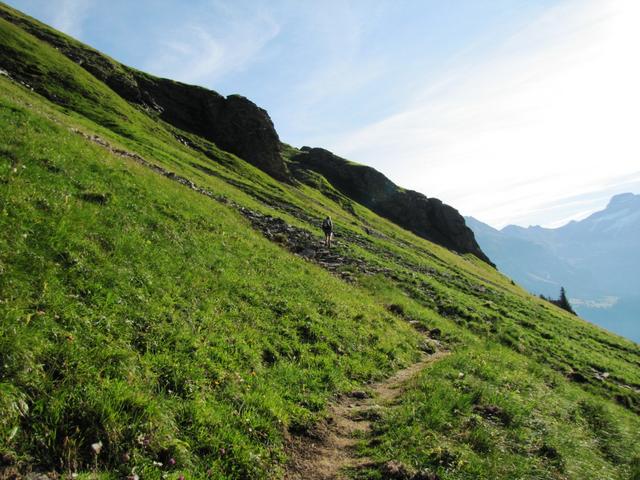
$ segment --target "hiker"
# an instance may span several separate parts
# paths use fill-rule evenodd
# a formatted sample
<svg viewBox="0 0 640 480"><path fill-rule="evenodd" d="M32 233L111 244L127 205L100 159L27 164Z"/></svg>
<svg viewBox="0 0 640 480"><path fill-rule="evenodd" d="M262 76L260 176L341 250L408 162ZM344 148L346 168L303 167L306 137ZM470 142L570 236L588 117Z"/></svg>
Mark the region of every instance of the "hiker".
<svg viewBox="0 0 640 480"><path fill-rule="evenodd" d="M333 224L331 218L328 216L323 220L322 225L322 229L324 233L325 236L324 241L325 247L330 248L331 248L331 242L333 234L332 235L333 228Z"/></svg>

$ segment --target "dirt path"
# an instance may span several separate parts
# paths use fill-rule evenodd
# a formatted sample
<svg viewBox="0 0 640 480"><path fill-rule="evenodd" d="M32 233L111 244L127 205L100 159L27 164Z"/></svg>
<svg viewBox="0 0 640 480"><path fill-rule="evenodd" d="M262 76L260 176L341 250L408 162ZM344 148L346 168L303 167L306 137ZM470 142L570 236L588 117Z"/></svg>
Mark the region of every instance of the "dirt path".
<svg viewBox="0 0 640 480"><path fill-rule="evenodd" d="M370 433L372 421L379 417L380 411L390 405L403 393L405 384L430 364L448 354L445 350L430 355L424 354L422 359L385 380L368 386L367 391L354 392L338 399L330 405L328 419L315 426L314 430L303 435L291 437L289 444L290 463L284 480L337 480L345 478L344 471L350 468L356 468L371 464L371 460L357 455L356 448L359 441ZM348 281L352 280L352 273L341 268L349 265L362 274L394 274L391 270L371 264L362 259L350 256L347 251L338 252L320 247L318 240L311 232L288 224L281 219L250 210L208 190L188 179L151 162L137 154L117 148L102 138L74 128L70 130L105 148L116 155L130 159L164 176L214 200L235 208L269 239L280 243L294 253L318 264L326 269ZM420 334L427 336L428 332L416 322L411 322Z"/></svg>
<svg viewBox="0 0 640 480"><path fill-rule="evenodd" d="M372 420L378 417L381 411L400 397L404 390L404 386L422 370L448 354L445 350L429 355L425 354L420 361L396 373L386 380L370 385L367 391L359 391L343 396L330 405L328 419L303 436L291 438L289 455L291 459L288 471L285 475L285 480L335 480L347 478L344 474L345 469L362 467L372 463L369 458L357 456L356 447L360 439L367 436L371 429Z"/></svg>

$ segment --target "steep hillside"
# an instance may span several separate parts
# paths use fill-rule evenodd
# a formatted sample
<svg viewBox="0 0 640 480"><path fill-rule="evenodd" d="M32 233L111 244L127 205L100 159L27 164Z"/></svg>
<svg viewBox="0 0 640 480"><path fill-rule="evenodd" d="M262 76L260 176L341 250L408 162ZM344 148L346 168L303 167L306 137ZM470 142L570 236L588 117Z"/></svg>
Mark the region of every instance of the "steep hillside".
<svg viewBox="0 0 640 480"><path fill-rule="evenodd" d="M192 478L235 479L324 478L315 460L326 466L337 458L336 475L355 478L637 478L640 473L640 348L531 296L473 254L455 253L396 225L345 194L341 186L310 169L303 184L290 177L282 183L231 151L226 138L215 140L159 115L159 109L122 96L107 78L78 63L47 39L51 34L76 48L91 49L1 5L0 34L0 259L0 478ZM330 252L321 246L319 220L329 213L336 223L336 246ZM295 171L298 150L279 144L283 163ZM348 443L328 445L344 424L352 428ZM349 397L364 410L339 410ZM393 401L384 392L396 385Z"/></svg>
<svg viewBox="0 0 640 480"><path fill-rule="evenodd" d="M281 181L290 181L291 177L281 151L289 148L282 144L267 112L240 95L231 95L226 98L210 90L165 79L157 78L122 65L94 50L29 19L15 10L5 8L0 10L0 16L17 25L48 44L108 86L122 98L143 109L153 117L159 118L173 126L211 141L224 150L234 154ZM435 199L429 199L416 192L404 192L379 173L369 167L374 179L381 178L391 185L396 194L371 205L364 203L375 211L396 222L400 219L399 212L412 212L403 226L425 238L462 253L472 253L489 262L478 246L471 231L464 226L464 220L456 210ZM16 49L4 49L3 54L5 67L15 78L25 83L54 102L65 105L69 101L59 90L66 89L69 79L56 72L47 72L47 65L40 65L44 70L29 68L34 64L24 62L23 56L26 52ZM377 188L376 182L369 188Z"/></svg>
<svg viewBox="0 0 640 480"><path fill-rule="evenodd" d="M484 251L496 262L501 271L518 281L531 292L557 296L561 285L567 289L579 314L596 323L636 341L640 340L640 297L637 287L637 273L640 269L640 195L627 194L614 196L604 210L594 213L584 220L571 222L563 227L552 229L537 227L524 228L510 225L498 231L474 219L467 219Z"/></svg>

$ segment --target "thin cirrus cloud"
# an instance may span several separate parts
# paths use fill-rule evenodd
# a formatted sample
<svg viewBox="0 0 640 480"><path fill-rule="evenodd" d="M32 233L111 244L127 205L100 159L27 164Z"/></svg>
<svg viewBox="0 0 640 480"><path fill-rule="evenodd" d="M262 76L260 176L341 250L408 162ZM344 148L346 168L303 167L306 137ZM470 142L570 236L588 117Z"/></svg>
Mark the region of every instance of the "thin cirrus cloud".
<svg viewBox="0 0 640 480"><path fill-rule="evenodd" d="M52 26L66 33L71 36L78 37L82 35L85 21L95 3L95 0L60 0L55 2L39 3L31 0L27 5L35 9L37 7L44 9L43 14L48 19Z"/></svg>
<svg viewBox="0 0 640 480"><path fill-rule="evenodd" d="M512 222L525 225L540 220L548 226L587 214L589 210L578 204L570 215L562 206L564 198L590 192L615 191L611 186L612 178L629 188L628 177L636 173L640 154L637 113L640 109L640 71L636 49L640 41L640 32L636 27L640 17L640 3L634 0L590 1L568 1L548 10L490 52L470 51L467 57L457 58L455 64L406 102L406 107L382 120L329 140L333 148L350 158L377 166L405 186L442 198L462 211L497 226ZM591 211L605 205L591 203Z"/></svg>
<svg viewBox="0 0 640 480"><path fill-rule="evenodd" d="M149 59L142 67L154 74L190 83L214 83L226 75L243 70L252 63L268 43L278 35L280 27L273 17L263 11L230 10L221 4L210 9L206 12L217 20L213 23L202 20L180 25L172 31L162 33L163 38L154 43L155 48L147 54ZM218 28L210 28L211 23Z"/></svg>

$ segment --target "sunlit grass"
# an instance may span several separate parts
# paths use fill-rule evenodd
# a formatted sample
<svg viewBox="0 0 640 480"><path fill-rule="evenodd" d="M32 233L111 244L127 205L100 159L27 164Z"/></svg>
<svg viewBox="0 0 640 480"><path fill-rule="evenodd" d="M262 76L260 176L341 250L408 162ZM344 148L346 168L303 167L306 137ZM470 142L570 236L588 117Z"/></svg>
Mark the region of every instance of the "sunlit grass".
<svg viewBox="0 0 640 480"><path fill-rule="evenodd" d="M289 432L301 432L324 415L331 396L384 376L416 359L422 338L407 323L414 320L430 329L453 353L421 374L398 406L390 408L375 428L374 442L362 444L363 452L380 463L397 459L415 470L426 469L446 478L638 478L640 351L636 344L611 334L540 301L473 256L459 256L403 230L340 195L320 177L318 187L280 184L250 165L197 137L191 137L207 155L188 148L175 139L176 130L119 98L113 91L55 50L0 19L0 38L7 57L29 71L40 71L38 90L64 106L60 107L0 76L0 403L0 450L4 462L19 467L81 473L79 478L121 478L134 472L141 477L280 478L286 461L284 445ZM264 239L228 204L212 200L84 139L70 128L101 136L114 146L132 151L230 200L319 234L319 226L293 214L292 206L313 219L330 213L338 227L337 250L390 270L394 275L360 276L350 285ZM379 478L380 469L372 468L358 476ZM607 381L595 379L594 372L607 372ZM90 446L99 440L103 445L98 455ZM358 235L358 246L343 240Z"/></svg>

